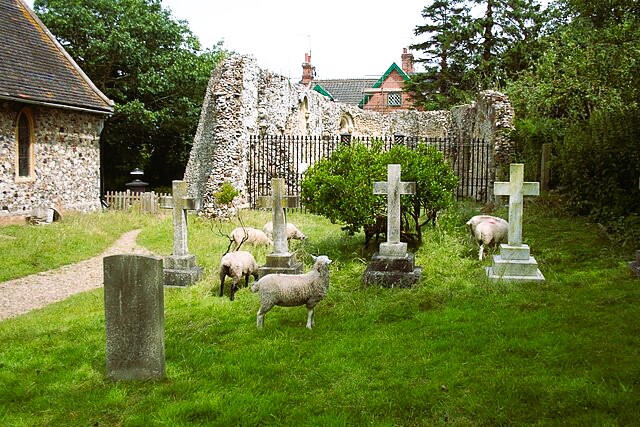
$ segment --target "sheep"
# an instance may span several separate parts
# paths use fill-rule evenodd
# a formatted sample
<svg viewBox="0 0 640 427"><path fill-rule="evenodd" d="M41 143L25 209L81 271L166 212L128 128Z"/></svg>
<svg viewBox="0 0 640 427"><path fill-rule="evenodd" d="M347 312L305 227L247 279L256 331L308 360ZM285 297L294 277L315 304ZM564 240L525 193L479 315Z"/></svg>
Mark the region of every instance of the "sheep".
<svg viewBox="0 0 640 427"><path fill-rule="evenodd" d="M257 329L262 329L264 321L264 315L276 305L286 307L306 305L308 313L306 328L312 329L314 322L314 306L326 296L329 286L329 273L328 266L332 261L325 255L314 257L315 262L313 269L305 274L292 275L282 274L268 274L253 284L251 291L259 293L261 304L257 314Z"/></svg>
<svg viewBox="0 0 640 427"><path fill-rule="evenodd" d="M219 270L220 280L220 297L223 297L224 282L226 277L228 276L232 278L232 283L230 291L230 300L234 301L234 295L238 288L238 283L243 275L245 278L245 286L248 287L249 277L252 274L257 281L258 277L258 271L259 267L252 254L246 251L236 251L234 252L226 253L221 259L220 272Z"/></svg>
<svg viewBox="0 0 640 427"><path fill-rule="evenodd" d="M484 250L485 246L495 246L506 241L508 237L508 222L501 218L485 215L475 215L466 224L480 246L479 251L479 260L483 259Z"/></svg>
<svg viewBox="0 0 640 427"><path fill-rule="evenodd" d="M243 243L251 244L256 245L272 245L273 241L262 231L258 229L249 227L237 227L230 233L229 238L231 240L231 244L235 244L234 248L238 248Z"/></svg>
<svg viewBox="0 0 640 427"><path fill-rule="evenodd" d="M286 223L286 229L287 239L290 240L290 239L305 240L306 238L303 232L298 229L295 225L291 223ZM263 229L268 237L272 238L273 232L273 222L269 222L264 225Z"/></svg>

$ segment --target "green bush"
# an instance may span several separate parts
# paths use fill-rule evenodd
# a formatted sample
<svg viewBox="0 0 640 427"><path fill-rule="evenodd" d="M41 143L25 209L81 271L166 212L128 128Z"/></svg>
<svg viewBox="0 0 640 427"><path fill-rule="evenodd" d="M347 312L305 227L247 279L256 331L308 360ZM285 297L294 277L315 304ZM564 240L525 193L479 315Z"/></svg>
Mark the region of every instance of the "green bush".
<svg viewBox="0 0 640 427"><path fill-rule="evenodd" d="M386 181L387 164L400 164L402 169L402 181L416 181L416 195L401 197L403 217L402 231L406 238L414 238L419 243L422 237L421 228L430 223L434 223L437 213L450 206L453 201L453 191L457 184L457 178L446 162L443 155L437 149L421 144L414 150L399 145L386 152L382 152L380 144L376 144L370 149L359 143L342 146L328 158L320 161L307 171L301 185L301 197L305 206L310 212L325 216L334 223L339 222L344 224L343 229L352 234L363 228L368 239L373 232L378 231L386 215L386 197L373 194L373 181Z"/></svg>

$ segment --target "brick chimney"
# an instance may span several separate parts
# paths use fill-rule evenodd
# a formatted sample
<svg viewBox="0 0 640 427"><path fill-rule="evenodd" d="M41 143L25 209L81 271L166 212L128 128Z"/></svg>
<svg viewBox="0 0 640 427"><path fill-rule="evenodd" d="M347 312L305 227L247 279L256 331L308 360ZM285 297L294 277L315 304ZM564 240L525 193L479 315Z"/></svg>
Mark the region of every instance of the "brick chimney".
<svg viewBox="0 0 640 427"><path fill-rule="evenodd" d="M302 68L303 70L301 83L305 85L307 85L313 80L314 74L314 68L311 63L311 58L310 54L306 53L305 54L305 62L302 63Z"/></svg>
<svg viewBox="0 0 640 427"><path fill-rule="evenodd" d="M403 53L401 57L402 61L402 69L405 73L410 74L414 73L414 57L412 53L408 53L408 52L407 48L403 48Z"/></svg>

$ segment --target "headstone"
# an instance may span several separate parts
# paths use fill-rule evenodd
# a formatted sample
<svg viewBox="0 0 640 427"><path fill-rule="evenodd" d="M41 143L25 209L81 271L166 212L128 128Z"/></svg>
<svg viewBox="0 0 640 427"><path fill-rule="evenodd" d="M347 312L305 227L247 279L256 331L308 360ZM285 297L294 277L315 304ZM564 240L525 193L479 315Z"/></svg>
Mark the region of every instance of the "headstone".
<svg viewBox="0 0 640 427"><path fill-rule="evenodd" d="M389 164L388 169L388 178L386 182L375 182L373 189L374 194L387 194L387 241L380 244L379 251L375 253L365 272L364 279L365 284L372 285L381 285L387 287L410 287L418 281L421 275L422 269L415 266L415 259L414 254L407 252L407 244L400 241L401 217L400 195L405 194L415 194L415 182L401 182L401 167L397 164Z"/></svg>
<svg viewBox="0 0 640 427"><path fill-rule="evenodd" d="M299 207L299 200L297 196L287 196L285 182L284 178L274 178L271 180L272 188L272 195L268 197L261 197L259 203L261 207L271 207L273 214L272 218L273 228L273 252L267 255L265 265L260 267L258 274L260 278L268 274L276 273L289 274L301 274L303 270L303 264L297 261L294 254L289 252L287 235L286 234L286 219L284 209Z"/></svg>
<svg viewBox="0 0 640 427"><path fill-rule="evenodd" d="M199 207L199 199L187 197L187 186L185 181L175 180L172 183L172 196L162 197L160 201L160 207L166 209L172 209L173 213L173 251L172 255L164 258L165 278L165 284L168 286L186 286L195 284L202 277L203 269L196 265L196 256L188 253L188 241L187 212L190 210L197 210Z"/></svg>
<svg viewBox="0 0 640 427"><path fill-rule="evenodd" d="M162 258L150 256L132 255L114 255L103 258L104 278L104 295L106 338L106 362L107 378L114 380L140 380L161 379L165 377L164 332L164 278Z"/></svg>
<svg viewBox="0 0 640 427"><path fill-rule="evenodd" d="M528 245L522 243L522 232L523 202L524 196L533 196L539 194L539 182L524 182L524 164L510 164L510 182L494 182L494 195L509 195L509 229L508 244L500 244L500 254L493 256L492 266L486 268L486 273L491 280L500 280L508 282L521 281L534 281L541 282L545 280L539 269L536 260L530 256L530 249Z"/></svg>

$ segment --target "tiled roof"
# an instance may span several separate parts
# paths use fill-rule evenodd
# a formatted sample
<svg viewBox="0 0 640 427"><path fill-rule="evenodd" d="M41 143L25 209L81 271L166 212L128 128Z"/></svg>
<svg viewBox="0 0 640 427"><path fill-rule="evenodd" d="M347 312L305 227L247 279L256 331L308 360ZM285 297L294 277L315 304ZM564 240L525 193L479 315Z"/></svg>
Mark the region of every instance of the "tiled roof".
<svg viewBox="0 0 640 427"><path fill-rule="evenodd" d="M64 108L83 109L107 114L113 112L113 104L90 80L56 40L34 13L22 0L0 0L0 99L5 99L35 103L43 103Z"/></svg>
<svg viewBox="0 0 640 427"><path fill-rule="evenodd" d="M339 79L313 80L311 83L311 88L319 92L325 94L321 91L323 90L328 93L334 101L357 105L358 105L364 96L363 90L365 89L372 88L377 81L377 79L369 79L363 78L361 79ZM319 86L322 90L318 90L317 86Z"/></svg>

